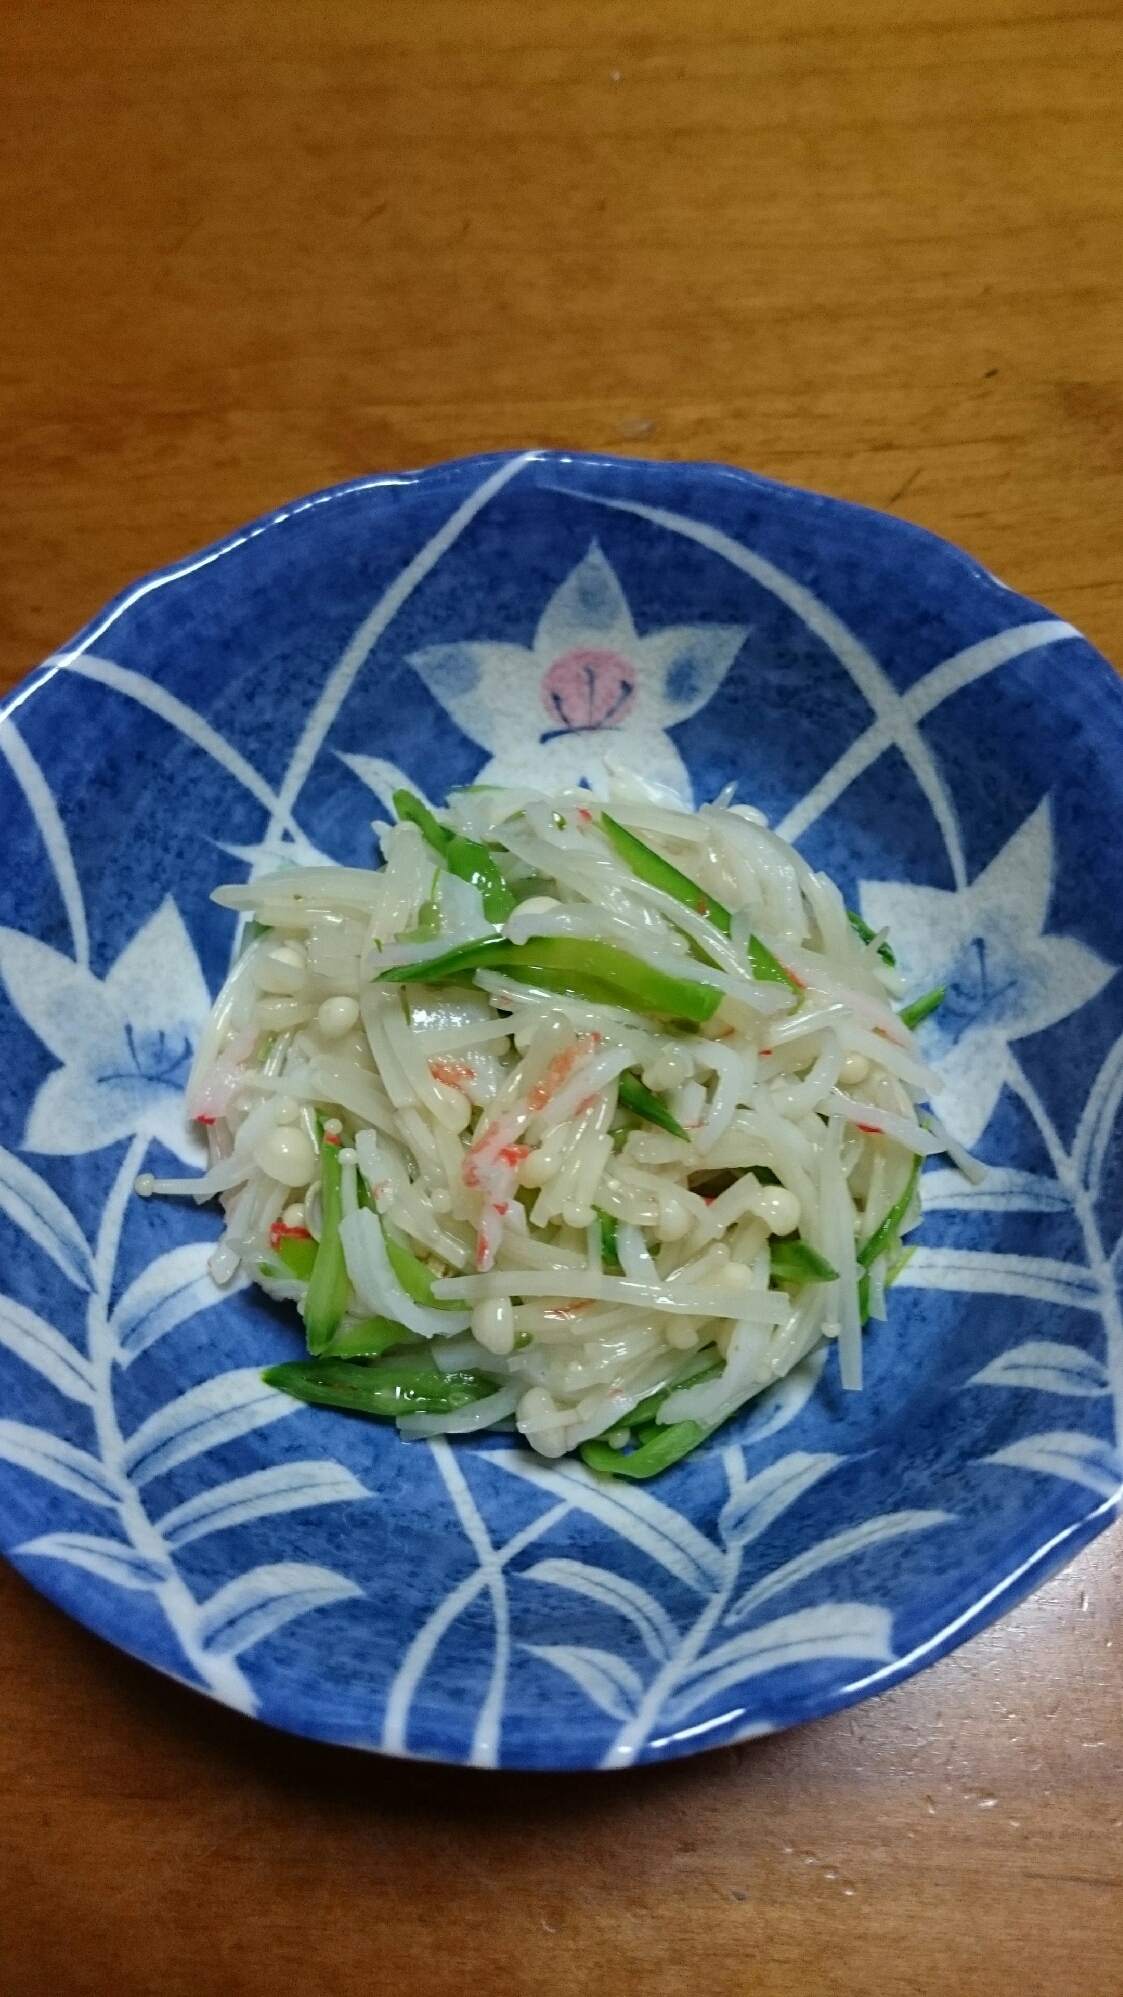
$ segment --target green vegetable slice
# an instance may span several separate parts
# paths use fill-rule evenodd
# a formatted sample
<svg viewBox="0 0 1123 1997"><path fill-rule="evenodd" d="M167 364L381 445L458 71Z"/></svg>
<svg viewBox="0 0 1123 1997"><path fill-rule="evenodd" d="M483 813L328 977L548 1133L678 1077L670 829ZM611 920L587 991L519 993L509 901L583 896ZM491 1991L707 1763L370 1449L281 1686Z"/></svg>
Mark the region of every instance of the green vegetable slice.
<svg viewBox="0 0 1123 1997"><path fill-rule="evenodd" d="M327 1358L374 1358L394 1348L427 1345L423 1338L395 1321L382 1317L376 1316L343 1328L336 1333L323 1356Z"/></svg>
<svg viewBox="0 0 1123 1997"><path fill-rule="evenodd" d="M604 812L600 822L621 857L626 860L638 877L710 920L721 933L731 935L732 918L728 909L672 864ZM754 936L750 938L749 954L754 976L772 982L784 982L797 991L801 988L760 940Z"/></svg>
<svg viewBox="0 0 1123 1997"><path fill-rule="evenodd" d="M710 1347L698 1355L694 1366L680 1374L673 1384L656 1391L642 1401L626 1416L611 1425L610 1430L626 1426L635 1431L639 1430L645 1439L649 1425L654 1424L659 1411L671 1394L689 1386L700 1385L724 1371L724 1361L717 1356L714 1348Z"/></svg>
<svg viewBox="0 0 1123 1997"><path fill-rule="evenodd" d="M922 995L900 1010L898 1016L904 1025L912 1030L935 1011L943 1002L946 996L947 986L940 986Z"/></svg>
<svg viewBox="0 0 1123 1997"><path fill-rule="evenodd" d="M273 1251L293 1276L304 1282L310 1281L317 1256L317 1242L310 1236L280 1236Z"/></svg>
<svg viewBox="0 0 1123 1997"><path fill-rule="evenodd" d="M342 1216L339 1142L323 1134L320 1146L322 1232L302 1306L309 1353L322 1353L330 1342L344 1315L350 1298L350 1286L339 1229Z"/></svg>
<svg viewBox="0 0 1123 1997"><path fill-rule="evenodd" d="M904 1190L867 1240L857 1251L857 1262L864 1268L868 1268L896 1239L916 1189L922 1167L922 1160L918 1156L914 1161Z"/></svg>
<svg viewBox="0 0 1123 1997"><path fill-rule="evenodd" d="M460 946L437 958L420 963L397 966L380 973L380 982L439 982L483 966L510 970L524 981L601 1003L623 1004L636 1011L704 1023L714 1016L723 995L717 988L659 971L610 944L563 937L539 937L519 947L498 935Z"/></svg>
<svg viewBox="0 0 1123 1997"><path fill-rule="evenodd" d="M602 813L600 823L617 851L641 880L667 894L695 912L707 918L727 937L731 931L731 914L723 905L667 860L606 813Z"/></svg>
<svg viewBox="0 0 1123 1997"><path fill-rule="evenodd" d="M486 846L440 825L431 811L412 793L402 789L394 791L392 800L400 820L408 820L418 826L426 840L441 857L447 870L459 878L469 881L480 890L485 914L489 921L500 923L515 909L516 898L507 885L497 862Z"/></svg>
<svg viewBox="0 0 1123 1997"><path fill-rule="evenodd" d="M447 870L454 875L471 883L480 891L485 915L489 921L499 924L505 921L515 907L517 898L505 881L497 862L486 846L458 834L452 839L445 856Z"/></svg>
<svg viewBox="0 0 1123 1997"><path fill-rule="evenodd" d="M426 943L438 940L441 932L440 908L435 898L429 898L419 906L417 927L413 930L400 932L395 940L402 943Z"/></svg>
<svg viewBox="0 0 1123 1997"><path fill-rule="evenodd" d="M876 933L858 912L847 909L847 916L851 926L866 944L872 942ZM877 954L888 966L896 966L896 958L887 941L883 940L879 946Z"/></svg>
<svg viewBox="0 0 1123 1997"><path fill-rule="evenodd" d="M905 1267L916 1251L913 1246L903 1250L893 1261L887 1273L884 1287L887 1292L898 1279ZM863 1325L869 1318L869 1297L870 1277L868 1271L863 1273L859 1280L858 1289L860 1314Z"/></svg>
<svg viewBox="0 0 1123 1997"><path fill-rule="evenodd" d="M284 1363L263 1371L264 1382L302 1401L386 1419L412 1413L445 1414L496 1393L495 1380L472 1372L442 1374L430 1361L424 1366L408 1360L389 1359L372 1362L324 1355L315 1358Z"/></svg>
<svg viewBox="0 0 1123 1997"><path fill-rule="evenodd" d="M593 1440L581 1445L579 1453L585 1465L599 1474L641 1480L654 1477L697 1447L711 1431L698 1422L686 1421L669 1425L632 1451L616 1450L601 1440Z"/></svg>
<svg viewBox="0 0 1123 1997"><path fill-rule="evenodd" d="M430 845L443 859L454 836L451 830L440 825L432 812L419 797L403 788L392 792L392 803L400 821L409 821L416 825Z"/></svg>
<svg viewBox="0 0 1123 1997"><path fill-rule="evenodd" d="M803 989L798 981L783 967L775 956L759 938L752 934L749 941L749 959L754 976L761 981L787 984L790 989L798 993Z"/></svg>
<svg viewBox="0 0 1123 1997"><path fill-rule="evenodd" d="M618 1269L620 1265L617 1247L617 1223L616 1218L597 1207L595 1211L599 1223L602 1263L608 1267Z"/></svg>
<svg viewBox="0 0 1123 1997"><path fill-rule="evenodd" d="M461 1303L438 1300L434 1297L432 1288L433 1278L431 1270L405 1246L392 1235L383 1223L383 1234L388 1260L398 1281L412 1301L430 1308L460 1311L464 1308Z"/></svg>
<svg viewBox="0 0 1123 1997"><path fill-rule="evenodd" d="M771 1248L771 1276L778 1281L798 1284L807 1282L822 1283L837 1281L839 1272L817 1251L797 1236L790 1239L781 1239L773 1242Z"/></svg>
<svg viewBox="0 0 1123 1997"><path fill-rule="evenodd" d="M688 1134L673 1115L667 1106L630 1071L626 1070L620 1076L618 1082L618 1097L620 1102L634 1114L660 1127L673 1136L689 1142Z"/></svg>

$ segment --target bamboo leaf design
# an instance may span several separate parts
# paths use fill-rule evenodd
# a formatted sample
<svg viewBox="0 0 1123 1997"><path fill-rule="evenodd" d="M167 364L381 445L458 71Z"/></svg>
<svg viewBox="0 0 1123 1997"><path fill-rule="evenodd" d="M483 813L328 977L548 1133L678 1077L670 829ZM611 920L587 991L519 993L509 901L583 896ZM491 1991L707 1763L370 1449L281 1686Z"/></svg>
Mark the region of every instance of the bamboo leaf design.
<svg viewBox="0 0 1123 1997"><path fill-rule="evenodd" d="M1097 1312L1101 1310L1101 1290L1092 1271L1079 1265L1051 1258L953 1248L918 1246L897 1279L902 1286L1024 1298Z"/></svg>
<svg viewBox="0 0 1123 1997"><path fill-rule="evenodd" d="M695 1592L707 1595L722 1582L723 1557L709 1539L671 1507L635 1487L617 1491L578 1464L568 1463L547 1469L517 1450L484 1451L486 1459L509 1473L531 1483L549 1495L591 1515L654 1560Z"/></svg>
<svg viewBox="0 0 1123 1997"><path fill-rule="evenodd" d="M566 1589L624 1616L637 1629L650 1655L660 1662L668 1661L678 1645L679 1633L665 1610L656 1598L634 1581L598 1566L566 1558L549 1558L524 1571L523 1578Z"/></svg>
<svg viewBox="0 0 1123 1997"><path fill-rule="evenodd" d="M202 1537L265 1517L331 1503L355 1501L371 1494L343 1465L329 1459L282 1464L226 1482L175 1507L159 1519L159 1528L168 1545L176 1549Z"/></svg>
<svg viewBox="0 0 1123 1997"><path fill-rule="evenodd" d="M796 1664L844 1658L887 1663L892 1659L891 1637L892 1619L889 1611L860 1603L846 1602L809 1608L758 1627L711 1650L694 1667L683 1672L683 1690L666 1705L663 1715L672 1722L684 1719L724 1691L762 1675Z"/></svg>
<svg viewBox="0 0 1123 1997"><path fill-rule="evenodd" d="M243 1368L215 1376L159 1409L134 1432L125 1446L125 1460L132 1484L139 1487L187 1460L296 1412L300 1404L265 1385L257 1368Z"/></svg>
<svg viewBox="0 0 1123 1997"><path fill-rule="evenodd" d="M1117 1450L1103 1440L1081 1432L1058 1431L1025 1437L983 1459L988 1463L1027 1470L1076 1482L1106 1499L1118 1496L1121 1486L1120 1460Z"/></svg>
<svg viewBox="0 0 1123 1997"><path fill-rule="evenodd" d="M743 1547L763 1534L774 1521L825 1475L835 1468L841 1459L834 1454L814 1454L798 1451L787 1455L749 1481L735 1483L719 1517L719 1532L727 1547ZM739 1458L739 1451L730 1450L726 1459Z"/></svg>
<svg viewBox="0 0 1123 1997"><path fill-rule="evenodd" d="M282 1628L286 1623L313 1610L363 1595L359 1584L331 1570L311 1564L284 1562L256 1567L221 1588L202 1607L198 1621L199 1636L211 1656L236 1657Z"/></svg>
<svg viewBox="0 0 1123 1997"><path fill-rule="evenodd" d="M726 1625L731 1625L743 1620L775 1595L797 1585L815 1573L846 1560L856 1554L894 1538L928 1530L938 1525L951 1522L953 1515L939 1511L906 1510L882 1515L827 1538L764 1576L741 1596L725 1616Z"/></svg>
<svg viewBox="0 0 1123 1997"><path fill-rule="evenodd" d="M614 1652L578 1645L524 1645L524 1649L570 1677L604 1713L622 1722L631 1718L643 1694L643 1683L631 1666Z"/></svg>
<svg viewBox="0 0 1123 1997"><path fill-rule="evenodd" d="M86 1293L93 1288L93 1273L89 1246L72 1214L49 1185L19 1158L0 1147L0 1210L45 1252L72 1284Z"/></svg>
<svg viewBox="0 0 1123 1997"><path fill-rule="evenodd" d="M990 1165L981 1184L972 1184L955 1169L938 1169L925 1173L923 1181L923 1202L926 1211L1003 1212L1062 1212L1068 1210L1071 1203L1064 1189L1057 1180L1019 1169Z"/></svg>
<svg viewBox="0 0 1123 1997"><path fill-rule="evenodd" d="M1115 1124L1123 1097L1123 1034L1113 1044L1094 1081L1081 1116L1072 1150L1072 1161L1075 1171L1095 1198L1098 1194Z"/></svg>
<svg viewBox="0 0 1123 1997"><path fill-rule="evenodd" d="M94 1399L91 1371L88 1361L50 1324L12 1298L0 1295L0 1342L26 1364L37 1371L68 1398L92 1407Z"/></svg>
<svg viewBox="0 0 1123 1997"><path fill-rule="evenodd" d="M43 1557L73 1565L115 1585L134 1591L150 1591L169 1578L170 1568L140 1553L125 1542L79 1533L57 1532L40 1536L14 1549L17 1555Z"/></svg>
<svg viewBox="0 0 1123 1997"><path fill-rule="evenodd" d="M1106 1365L1078 1346L1054 1341L1026 1341L1002 1353L969 1380L967 1385L1026 1389L1073 1397L1103 1397L1111 1392Z"/></svg>
<svg viewBox="0 0 1123 1997"><path fill-rule="evenodd" d="M148 1349L162 1337L204 1309L212 1307L247 1286L247 1279L242 1275L221 1291L208 1273L208 1262L214 1248L210 1242L197 1242L179 1246L154 1259L133 1282L115 1306L110 1322L126 1363Z"/></svg>
<svg viewBox="0 0 1123 1997"><path fill-rule="evenodd" d="M11 1419L2 1419L0 1423L0 1460L27 1470L49 1482L101 1507L116 1508L122 1495L119 1484L94 1456L47 1431Z"/></svg>

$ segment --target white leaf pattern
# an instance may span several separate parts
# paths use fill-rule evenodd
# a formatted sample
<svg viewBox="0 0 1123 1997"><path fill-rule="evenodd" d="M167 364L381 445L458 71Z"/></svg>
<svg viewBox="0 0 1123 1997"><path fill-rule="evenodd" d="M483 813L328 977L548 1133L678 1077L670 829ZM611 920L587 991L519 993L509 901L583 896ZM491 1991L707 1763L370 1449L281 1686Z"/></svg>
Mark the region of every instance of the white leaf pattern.
<svg viewBox="0 0 1123 1997"><path fill-rule="evenodd" d="M175 1549L205 1536L265 1517L330 1503L353 1501L371 1495L344 1465L327 1459L286 1463L238 1478L202 1493L169 1511L159 1521L159 1528L167 1543Z"/></svg>
<svg viewBox="0 0 1123 1997"><path fill-rule="evenodd" d="M213 1242L190 1243L166 1252L149 1264L127 1289L112 1312L111 1325L126 1359L131 1361L180 1324L246 1287L247 1279L241 1275L225 1289L219 1289L208 1272L208 1261L213 1252Z"/></svg>
<svg viewBox="0 0 1123 1997"><path fill-rule="evenodd" d="M59 1532L40 1536L14 1549L18 1555L50 1558L75 1566L115 1585L135 1591L150 1591L169 1578L170 1569L142 1554L126 1543L86 1534Z"/></svg>
<svg viewBox="0 0 1123 1997"><path fill-rule="evenodd" d="M0 1459L30 1472L99 1506L116 1507L122 1494L115 1480L95 1457L46 1431L13 1420L3 1419L0 1423Z"/></svg>
<svg viewBox="0 0 1123 1997"><path fill-rule="evenodd" d="M1026 1437L995 1452L983 1460L988 1463L1021 1469L1075 1482L1106 1498L1118 1496L1121 1488L1120 1460L1117 1451L1108 1442L1078 1431L1057 1431Z"/></svg>
<svg viewBox="0 0 1123 1997"><path fill-rule="evenodd" d="M1056 1180L1018 1169L990 1165L982 1183L974 1186L956 1170L940 1169L925 1173L922 1183L924 1211L1007 1212L1027 1211L1056 1212L1068 1210L1072 1202Z"/></svg>
<svg viewBox="0 0 1123 1997"><path fill-rule="evenodd" d="M757 1538L810 1488L837 1466L841 1458L832 1454L813 1454L797 1451L784 1457L748 1482L735 1482L719 1519L719 1532L728 1547L743 1547ZM727 1459L740 1455L739 1451L728 1451Z"/></svg>
<svg viewBox="0 0 1123 1997"><path fill-rule="evenodd" d="M617 1491L576 1463L547 1469L521 1452L513 1451L484 1451L488 1461L574 1507L589 1513L698 1593L708 1595L722 1578L722 1558L716 1547L685 1518L644 1491L632 1487Z"/></svg>
<svg viewBox="0 0 1123 1997"><path fill-rule="evenodd" d="M969 1380L968 1385L1028 1389L1066 1396L1100 1397L1111 1392L1107 1370L1101 1361L1077 1346L1049 1341L1028 1341L1002 1353Z"/></svg>
<svg viewBox="0 0 1123 1997"><path fill-rule="evenodd" d="M1100 1287L1090 1269L1050 1258L942 1247L917 1247L895 1280L904 1287L1020 1297L1061 1306L1099 1312L1101 1305Z"/></svg>
<svg viewBox="0 0 1123 1997"><path fill-rule="evenodd" d="M549 1558L524 1571L522 1578L560 1587L585 1597L624 1616L638 1631L649 1653L661 1663L672 1657L679 1640L677 1629L658 1600L634 1581L603 1568L567 1558Z"/></svg>
<svg viewBox="0 0 1123 1997"><path fill-rule="evenodd" d="M1081 1116L1072 1150L1073 1169L1096 1198L1098 1194L1115 1124L1123 1096L1123 1034L1112 1046L1096 1077Z"/></svg>
<svg viewBox="0 0 1123 1997"><path fill-rule="evenodd" d="M311 1564L284 1562L257 1567L221 1588L202 1607L198 1620L199 1636L211 1655L227 1657L237 1656L282 1628L286 1623L313 1610L363 1595L359 1584L331 1570Z"/></svg>
<svg viewBox="0 0 1123 1997"><path fill-rule="evenodd" d="M764 1576L741 1596L724 1618L728 1626L742 1621L773 1596L799 1584L813 1574L891 1539L927 1530L952 1521L952 1514L939 1511L906 1510L881 1515L825 1539Z"/></svg>
<svg viewBox="0 0 1123 1997"><path fill-rule="evenodd" d="M72 1284L85 1292L93 1288L93 1276L89 1245L70 1212L48 1184L21 1160L0 1147L0 1209L47 1254Z"/></svg>
<svg viewBox="0 0 1123 1997"><path fill-rule="evenodd" d="M88 1406L93 1404L94 1396L90 1365L53 1326L13 1299L0 1295L0 1342L25 1363L35 1369L63 1394Z"/></svg>
<svg viewBox="0 0 1123 1997"><path fill-rule="evenodd" d="M523 1645L528 1652L569 1676L603 1712L622 1722L630 1719L643 1693L642 1681L632 1667L615 1653L591 1647L572 1645Z"/></svg>
<svg viewBox="0 0 1123 1997"><path fill-rule="evenodd" d="M125 1446L125 1460L132 1482L139 1487L181 1463L261 1427L296 1413L301 1404L265 1384L257 1368L243 1368L222 1374L194 1388L157 1411L134 1432Z"/></svg>
<svg viewBox="0 0 1123 1997"><path fill-rule="evenodd" d="M796 1664L842 1658L888 1662L892 1657L891 1639L892 1618L887 1610L859 1603L845 1602L806 1609L760 1626L714 1649L683 1675L685 1689L665 1707L666 1717L673 1721L685 1718L725 1690L762 1675Z"/></svg>

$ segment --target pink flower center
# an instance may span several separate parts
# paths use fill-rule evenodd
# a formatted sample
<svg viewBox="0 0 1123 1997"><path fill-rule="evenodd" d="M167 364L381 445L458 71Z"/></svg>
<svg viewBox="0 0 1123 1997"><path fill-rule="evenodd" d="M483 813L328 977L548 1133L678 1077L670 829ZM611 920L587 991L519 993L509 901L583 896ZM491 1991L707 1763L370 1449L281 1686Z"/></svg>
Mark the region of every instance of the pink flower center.
<svg viewBox="0 0 1123 1997"><path fill-rule="evenodd" d="M635 702L636 670L624 656L614 651L579 647L557 658L542 679L541 698L554 732L596 729L619 722Z"/></svg>

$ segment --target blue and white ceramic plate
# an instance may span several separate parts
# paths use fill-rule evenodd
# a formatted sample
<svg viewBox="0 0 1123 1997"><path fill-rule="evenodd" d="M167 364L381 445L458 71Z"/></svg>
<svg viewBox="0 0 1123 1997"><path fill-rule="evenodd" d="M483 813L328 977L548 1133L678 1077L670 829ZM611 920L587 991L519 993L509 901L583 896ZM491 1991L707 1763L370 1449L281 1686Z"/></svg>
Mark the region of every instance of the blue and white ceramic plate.
<svg viewBox="0 0 1123 1997"><path fill-rule="evenodd" d="M1013 1602L1111 1520L1120 1490L1123 996L1118 824L1123 813L1123 688L1073 628L1005 588L962 553L899 521L728 470L533 452L363 481L315 496L130 589L7 701L0 729L5 858L0 915L0 1544L23 1575L90 1628L168 1673L272 1724L326 1740L480 1766L613 1768L760 1734L865 1697L938 1657ZM214 885L294 858L371 862L371 822L399 771L432 798L475 778L598 781L608 750L702 800L732 781L895 942L915 991L946 982L948 1001L922 1029L924 1052L947 1076L942 1116L993 1168L978 1189L938 1161L924 1176L926 1216L885 1325L869 1328L864 1393L841 1393L835 1355L805 1365L652 1487L627 1488L531 1457L511 1436L428 1446L263 1388L259 1369L301 1349L296 1321L249 1289L222 1299L205 1272L216 1214L131 1196L136 1172L194 1158L179 1101L196 1035L231 954L233 918L207 899Z"/></svg>

